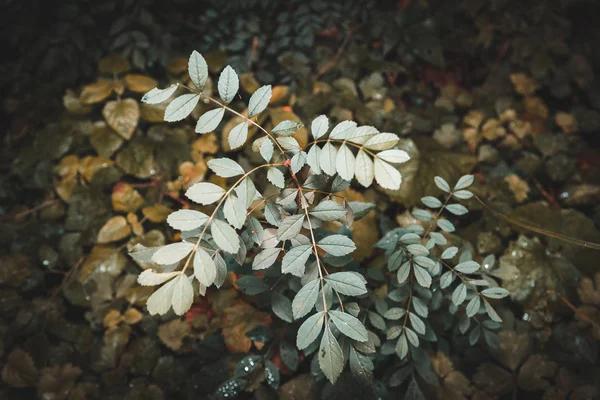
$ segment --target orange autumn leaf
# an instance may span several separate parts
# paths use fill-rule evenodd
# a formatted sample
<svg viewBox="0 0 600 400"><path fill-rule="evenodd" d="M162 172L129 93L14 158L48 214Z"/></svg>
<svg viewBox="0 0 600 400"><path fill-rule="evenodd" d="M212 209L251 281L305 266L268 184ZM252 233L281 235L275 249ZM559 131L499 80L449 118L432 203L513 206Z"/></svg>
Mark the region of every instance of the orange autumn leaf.
<svg viewBox="0 0 600 400"><path fill-rule="evenodd" d="M270 314L259 311L247 303L239 303L224 309L224 316L221 322L222 332L226 346L231 353L245 353L249 352L252 346L252 340L246 336L246 332L251 330L260 325L270 326L272 322L272 318Z"/></svg>

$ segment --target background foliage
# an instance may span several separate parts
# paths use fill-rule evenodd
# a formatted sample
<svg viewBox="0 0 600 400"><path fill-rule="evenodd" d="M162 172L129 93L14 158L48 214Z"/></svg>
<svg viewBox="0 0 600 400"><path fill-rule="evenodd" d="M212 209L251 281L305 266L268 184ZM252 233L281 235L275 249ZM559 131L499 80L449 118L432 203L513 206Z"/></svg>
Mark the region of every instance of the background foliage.
<svg viewBox="0 0 600 400"><path fill-rule="evenodd" d="M462 2L451 10L433 2L390 2L376 8L310 3L256 1L199 7L183 0L167 6L154 2L63 2L44 16L34 2L5 2L2 29L14 51L3 60L4 118L1 200L0 341L3 398L192 398L238 394L247 397L436 398L593 398L598 393L598 279L596 250L540 235L498 216L499 211L512 219L591 242L599 243L597 134L600 119L596 83L595 25L586 23L595 6L589 2ZM305 148L314 139L313 119L325 113L332 129L340 121L353 120L365 131L393 132L401 137L393 145L411 158L397 167L403 181L398 189L376 179L374 187L338 181L331 196L314 192L315 208L328 206L320 231L353 238L356 250L338 258L320 254L334 273L359 272L366 292L324 293L327 303L361 322L345 339L333 315L324 332L325 343L338 343L347 364L334 386L327 381L315 349L324 341L298 343L297 330L309 321L323 324L319 307L298 320L289 306L305 283L298 277L280 274L281 255L270 269L252 270L263 250L245 228L248 257L221 257L228 271L219 290L211 287L184 312L150 316L144 307L154 288L137 284L139 272L154 266L146 260L129 258L131 250L180 242L185 237L175 229L190 218L173 221L171 212L182 209L208 213L184 195L199 182L228 189L237 178L227 179L214 163L227 157L245 172L262 163L261 130L249 124L246 145L235 148L246 118L226 112L220 125L199 136L195 131L199 117L218 108L202 100L182 122L164 123L166 104L149 104L141 98L156 86L191 85L187 56L196 47L206 58L209 71L205 93L217 98L221 71L230 63L239 75L239 94L231 98L232 107L244 115L246 103L259 88L270 84L270 102L254 120L269 133L284 121L293 128L298 147ZM290 193L266 182L282 183L280 174L264 170L254 180L263 197L285 210ZM458 182L470 183L465 189L484 200L489 209L465 193L444 194ZM47 34L32 40L41 25ZM493 299L508 293L508 300Z"/></svg>

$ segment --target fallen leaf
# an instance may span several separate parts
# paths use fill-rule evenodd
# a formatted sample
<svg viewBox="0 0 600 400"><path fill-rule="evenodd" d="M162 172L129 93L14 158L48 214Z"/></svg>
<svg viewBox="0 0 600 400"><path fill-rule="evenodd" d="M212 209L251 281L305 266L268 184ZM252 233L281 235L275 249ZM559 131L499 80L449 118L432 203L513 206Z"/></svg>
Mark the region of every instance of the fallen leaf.
<svg viewBox="0 0 600 400"><path fill-rule="evenodd" d="M30 355L22 349L16 348L8 356L2 372L2 378L5 383L11 387L20 388L31 387L37 382L38 372L34 363Z"/></svg>
<svg viewBox="0 0 600 400"><path fill-rule="evenodd" d="M158 329L158 336L162 342L164 344L172 350L177 351L181 349L184 339L189 336L191 330L189 324L182 320L176 319L161 325Z"/></svg>
<svg viewBox="0 0 600 400"><path fill-rule="evenodd" d="M257 81L252 72L247 72L239 75L240 83L242 89L247 93L251 94L258 90L260 86L259 82Z"/></svg>
<svg viewBox="0 0 600 400"><path fill-rule="evenodd" d="M124 216L115 216L107 221L101 229L98 235L97 240L98 243L108 243L118 241L123 239L127 237L131 234L131 229L126 220Z"/></svg>
<svg viewBox="0 0 600 400"><path fill-rule="evenodd" d="M166 221L168 215L174 211L167 206L160 204L154 204L156 205L148 206L143 208L142 212L145 217L152 222L156 223L160 223Z"/></svg>
<svg viewBox="0 0 600 400"><path fill-rule="evenodd" d="M118 74L129 71L131 68L129 61L119 54L114 53L99 60L98 69L100 73L114 74Z"/></svg>
<svg viewBox="0 0 600 400"><path fill-rule="evenodd" d="M137 309L132 307L127 309L123 315L123 320L128 324L132 325L137 323L140 322L143 316L141 312Z"/></svg>
<svg viewBox="0 0 600 400"><path fill-rule="evenodd" d="M538 86L537 82L533 79L522 73L510 74L510 78L516 92L522 95L529 96L533 94L537 90Z"/></svg>
<svg viewBox="0 0 600 400"><path fill-rule="evenodd" d="M124 140L107 125L105 121L96 121L93 126L89 136L90 142L100 157L109 158L120 148Z"/></svg>
<svg viewBox="0 0 600 400"><path fill-rule="evenodd" d="M515 174L511 174L504 178L505 182L508 184L509 188L513 193L515 198L518 202L522 202L527 199L529 194L530 190L529 186L526 181L523 180Z"/></svg>
<svg viewBox="0 0 600 400"><path fill-rule="evenodd" d="M82 103L80 97L75 95L74 91L69 89L63 97L63 104L68 111L70 113L78 115L84 115L90 113L93 108L89 105Z"/></svg>
<svg viewBox="0 0 600 400"><path fill-rule="evenodd" d="M188 70L188 58L186 57L178 57L173 59L172 59L168 62L167 66L167 70L171 73L175 75L179 75Z"/></svg>
<svg viewBox="0 0 600 400"><path fill-rule="evenodd" d="M96 273L106 273L114 277L119 275L123 270L127 262L127 257L118 248L101 244L93 247L90 253L86 258L81 268L79 275L79 280L82 282L86 282Z"/></svg>
<svg viewBox="0 0 600 400"><path fill-rule="evenodd" d="M112 202L112 206L115 211L130 212L136 212L144 203L144 198L129 184L120 182L114 186L111 198Z"/></svg>
<svg viewBox="0 0 600 400"><path fill-rule="evenodd" d="M158 82L156 80L148 76L137 74L127 74L124 78L125 83L128 89L134 92L141 93L145 93L158 86Z"/></svg>
<svg viewBox="0 0 600 400"><path fill-rule="evenodd" d="M100 80L85 86L82 90L79 98L82 103L87 105L96 103L100 102L104 100L110 96L113 90L111 83L111 81L100 79Z"/></svg>
<svg viewBox="0 0 600 400"><path fill-rule="evenodd" d="M219 149L217 138L217 136L212 132L201 136L193 142L191 155L193 160L197 162L204 159L204 154L215 154Z"/></svg>
<svg viewBox="0 0 600 400"><path fill-rule="evenodd" d="M574 115L568 113L562 112L556 113L555 120L556 124L560 127L563 132L567 134L573 134L577 132L578 128L578 123Z"/></svg>
<svg viewBox="0 0 600 400"><path fill-rule="evenodd" d="M119 311L112 309L104 316L103 323L104 327L108 328L112 328L116 326L121 322L123 317Z"/></svg>
<svg viewBox="0 0 600 400"><path fill-rule="evenodd" d="M82 371L78 368L69 363L61 366L57 365L43 369L38 384L38 392L41 399L66 400L77 379Z"/></svg>
<svg viewBox="0 0 600 400"><path fill-rule="evenodd" d="M79 165L79 172L81 175L87 182L91 182L93 177L96 173L102 169L109 167L113 165L113 161L102 157L87 156L80 160Z"/></svg>
<svg viewBox="0 0 600 400"><path fill-rule="evenodd" d="M137 126L140 115L138 103L132 99L124 99L122 100L115 100L106 103L103 110L103 115L108 125L121 135L124 139L129 140Z"/></svg>
<svg viewBox="0 0 600 400"><path fill-rule="evenodd" d="M222 332L226 346L231 353L245 353L249 352L252 346L252 340L246 336L246 332L251 330L260 325L268 326L273 322L270 314L258 311L250 305L246 303L240 303L224 309L224 315L221 322Z"/></svg>

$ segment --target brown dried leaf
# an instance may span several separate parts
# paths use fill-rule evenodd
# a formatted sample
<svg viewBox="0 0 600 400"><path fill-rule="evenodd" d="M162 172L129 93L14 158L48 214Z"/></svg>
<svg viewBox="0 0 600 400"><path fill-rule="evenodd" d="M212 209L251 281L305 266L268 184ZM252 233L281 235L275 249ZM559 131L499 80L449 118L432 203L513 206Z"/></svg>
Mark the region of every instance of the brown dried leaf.
<svg viewBox="0 0 600 400"><path fill-rule="evenodd" d="M6 363L2 371L2 380L11 387L20 388L30 387L34 385L37 380L38 372L33 360L29 354L23 350L16 348L8 356Z"/></svg>
<svg viewBox="0 0 600 400"><path fill-rule="evenodd" d="M113 209L116 211L129 212L134 212L138 210L144 203L144 199L130 184L119 182L113 189L112 195L111 197Z"/></svg>
<svg viewBox="0 0 600 400"><path fill-rule="evenodd" d="M123 270L127 262L127 258L120 250L115 247L104 245L95 245L82 265L79 277L80 282L85 282L95 273L107 273L112 276L118 276Z"/></svg>
<svg viewBox="0 0 600 400"><path fill-rule="evenodd" d="M501 396L511 392L514 386L513 376L506 370L492 363L484 363L478 367L476 372L473 377L473 383L478 387L484 390L488 394L494 396Z"/></svg>
<svg viewBox="0 0 600 400"><path fill-rule="evenodd" d="M57 365L52 367L42 369L42 375L38 384L38 392L41 399L48 400L64 400L68 398L69 394L81 372L79 368L69 363L62 366Z"/></svg>
<svg viewBox="0 0 600 400"><path fill-rule="evenodd" d="M251 94L258 90L260 86L259 82L257 81L252 72L247 72L239 75L240 83L241 88L247 93Z"/></svg>
<svg viewBox="0 0 600 400"><path fill-rule="evenodd" d="M585 304L590 305L600 305L600 273L596 273L593 282L591 278L586 277L581 280L579 287L577 290L581 301Z"/></svg>
<svg viewBox="0 0 600 400"><path fill-rule="evenodd" d="M83 104L87 104L87 105L101 102L110 96L113 90L113 87L111 81L101 79L86 86L82 89L80 96L80 100Z"/></svg>
<svg viewBox="0 0 600 400"><path fill-rule="evenodd" d="M146 75L134 74L127 74L124 78L125 83L128 89L134 92L141 93L145 93L158 86L158 82L154 79Z"/></svg>
<svg viewBox="0 0 600 400"><path fill-rule="evenodd" d="M541 98L534 96L524 98L524 106L526 115L532 118L538 118L544 121L548 118L549 112L547 107Z"/></svg>
<svg viewBox="0 0 600 400"><path fill-rule="evenodd" d="M164 117L165 111L168 105L168 104L164 103L156 104L150 104L142 103L140 110L142 119L149 122L155 122L160 123L164 122Z"/></svg>
<svg viewBox="0 0 600 400"><path fill-rule="evenodd" d="M463 119L463 124L464 122L468 127L478 128L483 121L485 117L484 113L478 110L471 110Z"/></svg>
<svg viewBox="0 0 600 400"><path fill-rule="evenodd" d="M190 333L190 327L187 322L182 320L176 319L161 325L158 330L158 336L163 343L172 350L177 351L181 349L184 340Z"/></svg>
<svg viewBox="0 0 600 400"><path fill-rule="evenodd" d="M493 141L506 135L506 131L499 120L494 118L489 118L484 124L481 128L482 136L489 141Z"/></svg>
<svg viewBox="0 0 600 400"><path fill-rule="evenodd" d="M98 69L100 73L114 74L118 74L129 71L131 68L129 61L119 54L114 53L108 56L107 56L100 60L98 65Z"/></svg>
<svg viewBox="0 0 600 400"><path fill-rule="evenodd" d="M135 308L131 307L133 308L128 308L123 315L123 320L128 324L132 325L136 324L141 321L141 320L143 316L141 312Z"/></svg>
<svg viewBox="0 0 600 400"><path fill-rule="evenodd" d="M113 165L113 161L102 157L86 156L80 161L79 166L79 172L83 177L86 181L91 182L94 175L100 170L109 167Z"/></svg>
<svg viewBox="0 0 600 400"><path fill-rule="evenodd" d="M219 151L219 146L217 138L215 134L212 132L201 136L193 142L191 155L193 160L197 162L204 159L204 154L214 154Z"/></svg>
<svg viewBox="0 0 600 400"><path fill-rule="evenodd" d="M240 303L224 309L224 315L221 321L222 332L226 346L231 353L245 353L249 352L252 346L252 340L246 336L246 333L259 325L264 325L269 326L272 322L271 315L257 310L247 303Z"/></svg>
<svg viewBox="0 0 600 400"><path fill-rule="evenodd" d="M517 379L519 387L527 391L537 391L546 389L550 387L550 383L545 378L549 378L554 377L557 371L558 366L555 362L549 361L542 355L535 354L530 357L520 369Z"/></svg>
<svg viewBox="0 0 600 400"><path fill-rule="evenodd" d="M533 79L522 73L510 74L510 78L516 92L523 95L528 96L532 95L537 90L538 86L537 82Z"/></svg>
<svg viewBox="0 0 600 400"><path fill-rule="evenodd" d="M183 190L188 188L196 183L203 181L208 170L207 163L203 160L201 160L195 164L191 162L186 162L182 163L179 167L179 172L183 179L182 184L183 182Z"/></svg>
<svg viewBox="0 0 600 400"><path fill-rule="evenodd" d="M22 285L31 273L29 259L27 256L20 254L14 254L0 257L0 265L2 266L0 269L0 284L7 285L14 287L18 287Z"/></svg>
<svg viewBox="0 0 600 400"><path fill-rule="evenodd" d="M567 134L573 134L577 132L578 128L578 123L574 115L568 113L560 112L555 115L555 120L556 124L560 127L563 132Z"/></svg>
<svg viewBox="0 0 600 400"><path fill-rule="evenodd" d="M117 326L123 319L123 317L119 311L112 309L104 316L103 323L104 327L109 328L113 328Z"/></svg>
<svg viewBox="0 0 600 400"><path fill-rule="evenodd" d="M431 357L432 366L435 372L442 380L442 384L437 388L436 392L438 399L460 400L467 399L467 396L473 392L473 389L468 379L461 373L454 370L452 363L443 352L438 352L435 357Z"/></svg>
<svg viewBox="0 0 600 400"><path fill-rule="evenodd" d="M289 91L289 86L285 85L277 85L272 88L272 96L270 100L270 104L274 104L278 102L286 99L289 95L290 89Z"/></svg>
<svg viewBox="0 0 600 400"><path fill-rule="evenodd" d="M527 199L530 190L529 186L526 181L523 180L515 174L511 174L504 178L505 182L508 184L509 188L513 193L515 198L517 202L522 202Z"/></svg>
<svg viewBox="0 0 600 400"><path fill-rule="evenodd" d="M102 228L101 228L97 238L97 243L108 243L118 241L123 239L127 237L131 234L131 229L127 222L126 218L122 216L115 216L107 221Z"/></svg>
<svg viewBox="0 0 600 400"><path fill-rule="evenodd" d="M74 92L69 89L63 97L63 104L68 111L70 113L78 115L85 115L92 111L92 107L81 102L80 97L76 96Z"/></svg>
<svg viewBox="0 0 600 400"><path fill-rule="evenodd" d="M168 215L174 211L167 206L160 204L154 204L156 205L148 206L143 208L142 212L145 217L152 222L156 223L160 223L166 221Z"/></svg>
<svg viewBox="0 0 600 400"><path fill-rule="evenodd" d="M103 110L103 115L108 125L121 135L124 139L129 140L138 124L140 113L139 107L137 101L130 99L117 100L111 101L106 103Z"/></svg>
<svg viewBox="0 0 600 400"><path fill-rule="evenodd" d="M188 69L188 58L186 57L178 57L169 61L167 65L167 70L171 73L175 75L178 75L183 73L187 71Z"/></svg>

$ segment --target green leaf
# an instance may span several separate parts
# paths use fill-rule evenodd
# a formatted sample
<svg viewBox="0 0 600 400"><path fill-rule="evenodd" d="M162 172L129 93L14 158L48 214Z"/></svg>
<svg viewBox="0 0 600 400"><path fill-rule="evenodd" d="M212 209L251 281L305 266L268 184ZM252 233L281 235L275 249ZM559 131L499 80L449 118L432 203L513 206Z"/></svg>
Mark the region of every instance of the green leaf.
<svg viewBox="0 0 600 400"><path fill-rule="evenodd" d="M177 263L184 258L193 250L195 246L193 243L183 242L179 242L177 243L173 243L162 247L156 251L152 257L152 261L158 264L163 265L168 265Z"/></svg>
<svg viewBox="0 0 600 400"><path fill-rule="evenodd" d="M400 284L404 283L407 279L409 275L411 270L411 266L409 261L407 261L398 269L397 276L398 283Z"/></svg>
<svg viewBox="0 0 600 400"><path fill-rule="evenodd" d="M339 123L333 128L329 136L330 139L339 140L343 140L352 137L357 125L354 121L347 120Z"/></svg>
<svg viewBox="0 0 600 400"><path fill-rule="evenodd" d="M311 126L311 132L314 138L317 139L324 135L327 132L329 128L329 121L326 115L320 115L313 120Z"/></svg>
<svg viewBox="0 0 600 400"><path fill-rule="evenodd" d="M364 278L360 277L358 274L350 272L338 272L326 276L325 279L334 289L340 293L350 296L355 296L365 294L367 291L365 284Z"/></svg>
<svg viewBox="0 0 600 400"><path fill-rule="evenodd" d="M333 221L338 220L342 218L346 215L346 209L341 205L331 200L324 200L316 206L310 211L310 215L318 218L324 221Z"/></svg>
<svg viewBox="0 0 600 400"><path fill-rule="evenodd" d="M195 132L202 134L214 131L218 126L222 120L225 113L225 109L223 108L216 109L210 110L203 114L198 120L196 125Z"/></svg>
<svg viewBox="0 0 600 400"><path fill-rule="evenodd" d="M434 197L430 196L426 196L426 197L421 198L421 202L426 206L430 208L435 208L433 209L439 208L442 206L442 202L438 199Z"/></svg>
<svg viewBox="0 0 600 400"><path fill-rule="evenodd" d="M181 273L178 271L163 273L157 273L151 269L147 269L143 271L138 277L137 281L140 285L145 286L155 286L160 285L176 276Z"/></svg>
<svg viewBox="0 0 600 400"><path fill-rule="evenodd" d="M420 209L415 209L417 210L412 211L412 216L419 220L427 222L433 220L433 216L432 215L429 211Z"/></svg>
<svg viewBox="0 0 600 400"><path fill-rule="evenodd" d="M319 157L319 164L322 171L326 174L331 176L335 175L336 171L336 160L337 150L335 146L327 141L321 150Z"/></svg>
<svg viewBox="0 0 600 400"><path fill-rule="evenodd" d="M292 304L292 309L294 318L297 319L301 318L307 314L314 306L316 302L320 287L319 285L320 281L318 278L314 280L309 282L300 289L294 298Z"/></svg>
<svg viewBox="0 0 600 400"><path fill-rule="evenodd" d="M336 170L341 178L347 181L351 181L354 176L355 172L355 158L351 150L344 144L342 144L339 149L336 158Z"/></svg>
<svg viewBox="0 0 600 400"><path fill-rule="evenodd" d="M444 208L446 209L451 213L455 215L463 215L468 213L468 209L462 205L460 204L449 204Z"/></svg>
<svg viewBox="0 0 600 400"><path fill-rule="evenodd" d="M479 310L480 306L480 300L479 296L475 295L469 302L466 307L466 315L470 318L476 315Z"/></svg>
<svg viewBox="0 0 600 400"><path fill-rule="evenodd" d="M307 244L294 247L287 252L283 258L282 263L282 273L289 273L296 276L301 277L303 276L305 269L306 263L311 254L312 246Z"/></svg>
<svg viewBox="0 0 600 400"><path fill-rule="evenodd" d="M277 292L273 292L271 299L271 304L274 314L284 321L289 323L293 323L292 305L291 301L285 296Z"/></svg>
<svg viewBox="0 0 600 400"><path fill-rule="evenodd" d="M207 164L210 169L216 174L221 177L225 177L226 178L241 175L245 173L244 169L236 162L228 158L218 158L209 160Z"/></svg>
<svg viewBox="0 0 600 400"><path fill-rule="evenodd" d="M234 189L238 197L245 205L246 208L250 207L256 197L257 192L253 182L250 178L244 178L236 188Z"/></svg>
<svg viewBox="0 0 600 400"><path fill-rule="evenodd" d="M224 204L223 211L226 219L233 227L237 229L241 229L244 225L246 218L246 210L245 203L241 201L234 194L230 194L227 198Z"/></svg>
<svg viewBox="0 0 600 400"><path fill-rule="evenodd" d="M198 211L182 209L174 212L170 214L167 218L167 223L172 227L179 230L184 231L192 230L197 228L203 225L207 222L209 217L205 214Z"/></svg>
<svg viewBox="0 0 600 400"><path fill-rule="evenodd" d="M271 85L266 85L258 89L251 97L249 101L248 112L248 117L251 118L265 110L269 103L272 95Z"/></svg>
<svg viewBox="0 0 600 400"><path fill-rule="evenodd" d="M469 187L474 181L474 176L472 175L465 175L460 178L456 184L453 189L455 191Z"/></svg>
<svg viewBox="0 0 600 400"><path fill-rule="evenodd" d="M202 182L195 184L188 189L185 194L189 199L197 203L204 205L208 205L213 203L222 198L225 193L224 189L212 183L206 182Z"/></svg>
<svg viewBox="0 0 600 400"><path fill-rule="evenodd" d="M476 262L472 261L465 261L455 266L455 271L463 273L470 274L475 272L480 269L480 265Z"/></svg>
<svg viewBox="0 0 600 400"><path fill-rule="evenodd" d="M488 288L481 291L482 295L488 298L496 299L500 299L505 297L509 295L509 293L506 289L499 287L495 287L491 288Z"/></svg>
<svg viewBox="0 0 600 400"><path fill-rule="evenodd" d="M312 145L307 154L307 159L306 161L315 174L319 175L321 174L320 159L321 148L315 144L313 145Z"/></svg>
<svg viewBox="0 0 600 400"><path fill-rule="evenodd" d="M304 215L299 214L286 217L281 223L277 231L276 236L280 241L288 240L296 236L300 231L302 227L304 220Z"/></svg>
<svg viewBox="0 0 600 400"><path fill-rule="evenodd" d="M350 349L349 364L351 371L356 378L364 380L366 384L371 384L373 380L373 372L374 367L373 363L371 359L359 352L352 346Z"/></svg>
<svg viewBox="0 0 600 400"><path fill-rule="evenodd" d="M426 331L426 328L424 322L415 314L411 312L409 314L409 319L411 323L411 325L417 333L424 335Z"/></svg>
<svg viewBox="0 0 600 400"><path fill-rule="evenodd" d="M404 335L403 333L398 340L396 344L395 351L399 358L403 359L407 356L408 352L408 344L405 333Z"/></svg>
<svg viewBox="0 0 600 400"><path fill-rule="evenodd" d="M246 142L248 134L248 121L243 121L245 122L240 123L233 128L231 130L228 137L228 144L232 150L236 149L243 145ZM270 143L270 140L266 139L265 142L268 140Z"/></svg>
<svg viewBox="0 0 600 400"><path fill-rule="evenodd" d="M413 259L414 262L422 267L429 269L431 269L435 268L436 264L437 263L433 260L427 257L421 256L415 256Z"/></svg>
<svg viewBox="0 0 600 400"><path fill-rule="evenodd" d="M419 285L425 288L429 288L431 285L432 280L431 276L427 270L415 264L414 266L413 264L413 269L415 277Z"/></svg>
<svg viewBox="0 0 600 400"><path fill-rule="evenodd" d="M400 139L397 135L390 133L378 133L369 139L365 142L364 147L371 150L379 151L389 149L396 145Z"/></svg>
<svg viewBox="0 0 600 400"><path fill-rule="evenodd" d="M347 203L350 207L354 215L354 219L357 220L367 215L373 210L375 209L376 205L373 203L367 203L355 201L351 201Z"/></svg>
<svg viewBox="0 0 600 400"><path fill-rule="evenodd" d="M264 249L254 257L252 268L254 270L262 270L268 268L275 263L282 248L276 247L274 248L268 248Z"/></svg>
<svg viewBox="0 0 600 400"><path fill-rule="evenodd" d="M441 219L437 221L437 224L440 228L441 229L446 232L454 232L455 230L455 228L453 224L449 221L444 219Z"/></svg>
<svg viewBox="0 0 600 400"><path fill-rule="evenodd" d="M216 276L214 284L218 289L225 282L227 275L228 271L226 262L221 255L217 252L214 257L215 264L216 268Z"/></svg>
<svg viewBox="0 0 600 400"><path fill-rule="evenodd" d="M410 158L407 152L403 150L393 149L389 150L385 150L377 154L377 157L387 162L394 164L398 164L403 163L409 160Z"/></svg>
<svg viewBox="0 0 600 400"><path fill-rule="evenodd" d="M361 342L365 342L368 340L368 336L366 328L363 325L358 319L351 315L340 311L334 310L330 310L328 314L330 315L331 320L341 333L349 337L354 340Z"/></svg>
<svg viewBox="0 0 600 400"><path fill-rule="evenodd" d="M379 314L375 312L369 311L368 316L369 316L369 320L374 327L382 331L386 331L386 324L384 320Z"/></svg>
<svg viewBox="0 0 600 400"><path fill-rule="evenodd" d="M234 255L239 250L240 246L239 242L239 238L237 234L233 228L225 222L217 219L214 219L211 225L211 234L216 243L219 248Z"/></svg>
<svg viewBox="0 0 600 400"><path fill-rule="evenodd" d="M379 185L385 189L396 190L400 187L402 180L401 174L398 170L388 163L378 158L376 158L374 162L374 167L375 179Z"/></svg>
<svg viewBox="0 0 600 400"><path fill-rule="evenodd" d="M221 98L225 104L229 104L233 99L237 93L239 89L239 79L237 74L233 68L228 65L224 69L221 73L218 83L218 91Z"/></svg>
<svg viewBox="0 0 600 400"><path fill-rule="evenodd" d="M340 375L344 366L344 356L341 348L335 337L331 331L328 323L326 323L318 354L319 365L324 374L331 383L334 383Z"/></svg>
<svg viewBox="0 0 600 400"><path fill-rule="evenodd" d="M441 190L447 193L450 193L450 187L446 180L441 177L437 176L434 177L434 182L437 187Z"/></svg>
<svg viewBox="0 0 600 400"><path fill-rule="evenodd" d="M418 297L414 296L413 295L412 302L412 306L415 312L420 316L424 318L427 318L429 313L426 303Z"/></svg>
<svg viewBox="0 0 600 400"><path fill-rule="evenodd" d="M425 256L429 255L429 252L426 247L420 244L410 244L406 246L407 249L412 255L417 256Z"/></svg>
<svg viewBox="0 0 600 400"><path fill-rule="evenodd" d="M174 94L178 87L178 84L172 84L171 86L165 89L159 89L155 87L144 95L141 100L143 103L150 104L158 104L170 98Z"/></svg>
<svg viewBox="0 0 600 400"><path fill-rule="evenodd" d="M465 190L459 190L451 194L455 197L459 199L470 199L472 196L473 198L473 193L469 191Z"/></svg>
<svg viewBox="0 0 600 400"><path fill-rule="evenodd" d="M209 75L207 63L201 54L194 50L191 54L188 63L188 69L189 75L196 88L200 90L203 90L206 84Z"/></svg>
<svg viewBox="0 0 600 400"><path fill-rule="evenodd" d="M245 294L250 295L256 295L265 292L269 290L269 286L262 280L254 276L244 276L235 281L237 287Z"/></svg>
<svg viewBox="0 0 600 400"><path fill-rule="evenodd" d="M391 320L398 320L401 318L406 314L406 310L402 308L396 307L394 307L387 310L384 315L384 318Z"/></svg>
<svg viewBox="0 0 600 400"><path fill-rule="evenodd" d="M360 126L355 129L351 137L347 140L350 142L363 145L371 138L380 132L375 127L371 126Z"/></svg>
<svg viewBox="0 0 600 400"><path fill-rule="evenodd" d="M335 234L326 237L322 239L317 243L320 248L324 250L328 253L334 256L340 257L352 253L356 248L354 242L349 238L343 235Z"/></svg>
<svg viewBox="0 0 600 400"><path fill-rule="evenodd" d="M199 102L200 96L196 94L184 94L174 99L167 107L165 111L164 120L168 122L173 122L180 121L186 118L193 110Z"/></svg>
<svg viewBox="0 0 600 400"><path fill-rule="evenodd" d="M455 275L452 271L448 271L443 274L442 275L440 279L440 289L444 289L450 286L454 280Z"/></svg>
<svg viewBox="0 0 600 400"><path fill-rule="evenodd" d="M303 350L311 345L317 338L320 334L322 330L325 319L325 313L322 311L315 314L310 317L302 324L298 330L296 343L299 350Z"/></svg>
<svg viewBox="0 0 600 400"><path fill-rule="evenodd" d="M453 292L452 297L452 301L454 305L459 306L465 301L467 292L467 286L462 283L457 286Z"/></svg>
<svg viewBox="0 0 600 400"><path fill-rule="evenodd" d="M269 182L270 182L274 185L280 188L284 188L285 186L285 178L283 173L276 167L270 167L268 170L267 174L267 178Z"/></svg>
<svg viewBox="0 0 600 400"><path fill-rule="evenodd" d="M193 287L191 282L185 274L182 274L179 276L168 283L173 283L172 302L172 306L175 314L180 316L185 314L190 308L193 302L194 295L193 292Z"/></svg>
<svg viewBox="0 0 600 400"><path fill-rule="evenodd" d="M165 284L158 289L148 298L147 303L147 308L150 315L163 315L168 312L172 305L173 293L175 289L175 282L181 278L181 274L178 272L178 276Z"/></svg>
<svg viewBox="0 0 600 400"><path fill-rule="evenodd" d="M266 139L261 143L260 149L260 153L263 158L266 162L270 162L272 158L274 150L274 146L272 141L268 138L264 138Z"/></svg>
<svg viewBox="0 0 600 400"><path fill-rule="evenodd" d="M420 346L419 345L419 340L417 335L414 331L407 327L405 329L405 333L409 343L416 347Z"/></svg>
<svg viewBox="0 0 600 400"><path fill-rule="evenodd" d="M200 248L198 248L194 257L193 266L194 274L197 280L203 285L207 287L213 284L215 280L216 276L216 266L211 256L207 252Z"/></svg>
<svg viewBox="0 0 600 400"><path fill-rule="evenodd" d="M502 322L502 319L489 303L490 302L484 301L484 304L486 312L492 321L494 321L500 323Z"/></svg>
<svg viewBox="0 0 600 400"><path fill-rule="evenodd" d="M289 136L293 134L297 131L304 126L303 124L298 122L289 120L286 120L281 122L274 127L271 132L280 136Z"/></svg>
<svg viewBox="0 0 600 400"><path fill-rule="evenodd" d="M262 243L264 239L264 230L260 222L254 217L249 217L247 226L253 240L256 244L260 246Z"/></svg>
<svg viewBox="0 0 600 400"><path fill-rule="evenodd" d="M299 172L302 167L306 164L307 154L303 151L301 151L297 153L292 157L291 164L292 172L295 174Z"/></svg>
<svg viewBox="0 0 600 400"><path fill-rule="evenodd" d="M456 246L452 246L445 249L441 256L441 259L451 259L457 255L458 249Z"/></svg>

